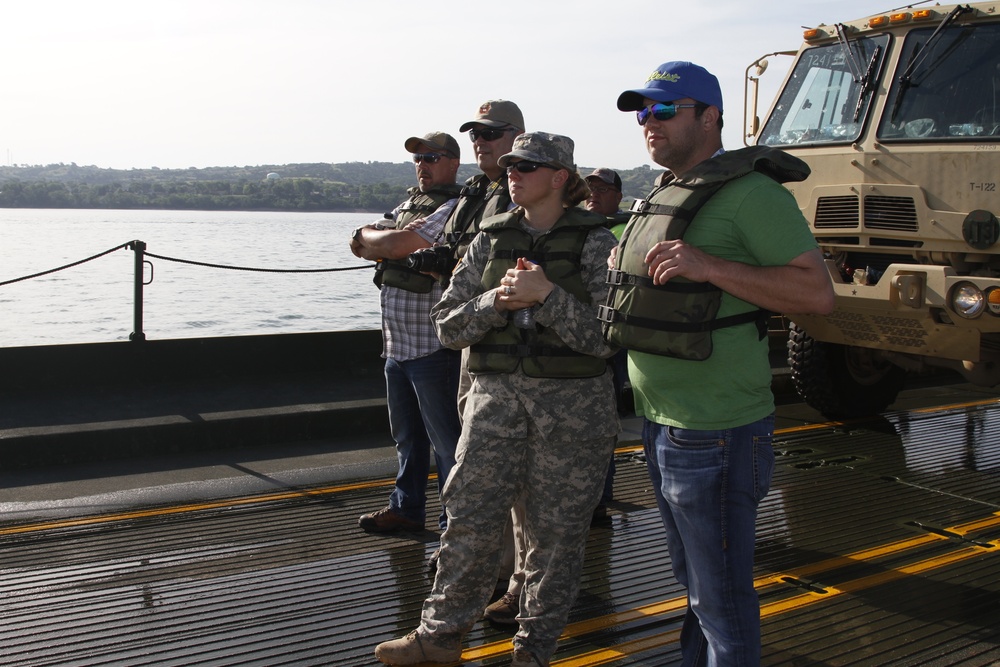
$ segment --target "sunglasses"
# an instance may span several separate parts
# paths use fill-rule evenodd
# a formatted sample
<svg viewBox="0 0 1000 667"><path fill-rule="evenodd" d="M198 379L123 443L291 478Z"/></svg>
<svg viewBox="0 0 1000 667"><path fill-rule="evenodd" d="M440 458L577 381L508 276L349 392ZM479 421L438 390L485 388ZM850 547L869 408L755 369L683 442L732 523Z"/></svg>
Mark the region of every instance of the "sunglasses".
<svg viewBox="0 0 1000 667"><path fill-rule="evenodd" d="M439 162L444 155L432 152L430 153L416 153L412 155L413 162L418 164L422 162L433 164Z"/></svg>
<svg viewBox="0 0 1000 667"><path fill-rule="evenodd" d="M657 121L665 121L673 118L676 114L678 109L685 108L693 108L697 106L696 104L655 103L637 111L636 113L638 124L644 127L651 114Z"/></svg>
<svg viewBox="0 0 1000 667"><path fill-rule="evenodd" d="M590 185L589 188L591 192L597 194L602 195L613 191L617 192L617 189L607 185L596 186L594 185Z"/></svg>
<svg viewBox="0 0 1000 667"><path fill-rule="evenodd" d="M540 168L546 168L556 170L560 168L552 165L537 162L521 160L517 162L509 163L506 168L507 172L510 173L513 169L520 173L531 173Z"/></svg>
<svg viewBox="0 0 1000 667"><path fill-rule="evenodd" d="M497 140L503 136L506 132L513 131L514 128L492 129L494 128L478 129L469 129L469 134L473 142L480 138L489 142Z"/></svg>

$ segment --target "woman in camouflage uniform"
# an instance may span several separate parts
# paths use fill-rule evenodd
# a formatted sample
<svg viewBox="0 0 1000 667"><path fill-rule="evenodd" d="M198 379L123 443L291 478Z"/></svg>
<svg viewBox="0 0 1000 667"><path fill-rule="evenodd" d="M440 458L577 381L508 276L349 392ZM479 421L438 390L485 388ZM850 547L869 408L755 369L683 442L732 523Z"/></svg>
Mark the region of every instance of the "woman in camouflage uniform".
<svg viewBox="0 0 1000 667"><path fill-rule="evenodd" d="M475 379L465 411L456 465L442 494L448 514L434 586L423 608L420 628L403 638L378 645L375 657L390 665L456 661L461 655L461 639L480 617L496 582L504 528L513 502L524 497L528 552L512 666L547 666L577 594L586 538L619 430L617 410L605 359L616 351L604 342L596 312L606 293L606 258L616 242L603 217L575 207L589 192L573 163L573 141L566 137L539 132L520 135L499 164L507 169L515 210L487 219L455 272L449 287L432 312L441 342L454 349L470 347L469 368Z"/></svg>

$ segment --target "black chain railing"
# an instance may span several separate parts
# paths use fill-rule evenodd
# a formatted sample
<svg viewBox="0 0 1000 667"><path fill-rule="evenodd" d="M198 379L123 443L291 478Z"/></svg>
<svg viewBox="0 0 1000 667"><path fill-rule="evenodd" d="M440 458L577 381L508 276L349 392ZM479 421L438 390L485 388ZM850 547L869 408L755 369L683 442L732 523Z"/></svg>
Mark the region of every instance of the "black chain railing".
<svg viewBox="0 0 1000 667"><path fill-rule="evenodd" d="M122 249L132 250L135 254L134 269L133 330L128 339L137 342L145 340L143 329L143 317L144 285L151 283L153 278L153 264L144 258L149 257L165 261L226 270L279 273L325 273L373 268L372 264L358 266L315 269L281 269L227 265L176 258L147 252L145 241L133 240L87 258L48 270L17 278L0 282L0 287L62 271L97 259ZM144 280L144 266L150 265L150 277L148 282Z"/></svg>

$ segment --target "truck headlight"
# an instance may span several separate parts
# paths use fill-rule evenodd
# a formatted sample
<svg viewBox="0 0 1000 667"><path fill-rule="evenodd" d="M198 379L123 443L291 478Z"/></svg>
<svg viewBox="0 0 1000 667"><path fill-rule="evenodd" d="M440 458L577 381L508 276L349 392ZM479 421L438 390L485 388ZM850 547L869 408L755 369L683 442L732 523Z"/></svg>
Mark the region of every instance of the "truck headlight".
<svg viewBox="0 0 1000 667"><path fill-rule="evenodd" d="M963 282L956 285L953 289L951 295L951 305L953 310L959 315L968 319L973 319L979 317L984 310L986 302L983 292L974 284L967 282Z"/></svg>

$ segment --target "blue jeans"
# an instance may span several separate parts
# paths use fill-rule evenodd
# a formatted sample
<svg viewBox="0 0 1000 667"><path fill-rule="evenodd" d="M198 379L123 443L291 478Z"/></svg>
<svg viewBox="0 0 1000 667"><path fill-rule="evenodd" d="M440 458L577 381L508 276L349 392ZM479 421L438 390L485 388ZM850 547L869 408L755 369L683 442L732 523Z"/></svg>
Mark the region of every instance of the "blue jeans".
<svg viewBox="0 0 1000 667"><path fill-rule="evenodd" d="M430 468L430 453L433 449L438 475L438 488L440 493L455 462L456 447L461 428L457 405L457 396L461 359L460 351L443 349L426 356L401 362L386 358L385 371L390 428L396 447L399 466L394 489L390 497L389 505L408 519L424 523L427 485ZM446 526L446 515L443 506L438 522L442 531Z"/></svg>
<svg viewBox="0 0 1000 667"><path fill-rule="evenodd" d="M644 420L643 439L649 473L665 528L674 575L688 591L688 606L681 634L683 667L752 667L760 664L761 642L759 601L755 591L753 570L757 506L769 490L774 464L772 444L774 418L772 414L756 422L735 428L715 431L698 431L661 425Z"/></svg>

